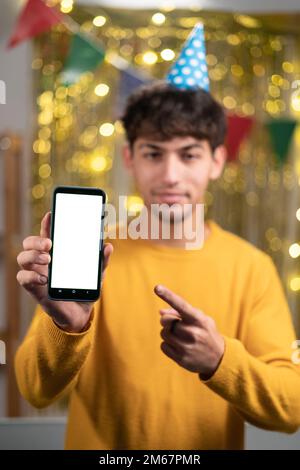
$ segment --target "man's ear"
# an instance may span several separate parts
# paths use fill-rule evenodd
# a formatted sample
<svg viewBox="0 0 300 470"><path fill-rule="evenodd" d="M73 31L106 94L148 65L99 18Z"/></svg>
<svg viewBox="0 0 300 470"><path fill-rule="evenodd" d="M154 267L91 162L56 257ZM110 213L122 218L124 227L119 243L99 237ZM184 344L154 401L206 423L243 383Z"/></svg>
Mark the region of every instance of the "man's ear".
<svg viewBox="0 0 300 470"><path fill-rule="evenodd" d="M215 149L213 154L211 171L210 176L210 180L214 180L218 179L221 175L226 162L227 156L227 150L225 146L226 145L220 145Z"/></svg>
<svg viewBox="0 0 300 470"><path fill-rule="evenodd" d="M132 158L133 160L132 150L128 142L122 147L122 158L124 166L128 171L130 174L132 171Z"/></svg>

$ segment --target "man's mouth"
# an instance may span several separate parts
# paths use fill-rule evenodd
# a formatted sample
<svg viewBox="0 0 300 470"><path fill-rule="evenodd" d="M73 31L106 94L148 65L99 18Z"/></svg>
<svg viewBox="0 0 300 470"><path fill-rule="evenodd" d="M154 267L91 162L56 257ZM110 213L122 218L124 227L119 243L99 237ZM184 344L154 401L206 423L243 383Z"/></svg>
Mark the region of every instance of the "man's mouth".
<svg viewBox="0 0 300 470"><path fill-rule="evenodd" d="M187 194L185 193L173 192L166 192L168 191L164 192L155 193L155 195L161 202L170 203L178 203L180 202L187 197Z"/></svg>

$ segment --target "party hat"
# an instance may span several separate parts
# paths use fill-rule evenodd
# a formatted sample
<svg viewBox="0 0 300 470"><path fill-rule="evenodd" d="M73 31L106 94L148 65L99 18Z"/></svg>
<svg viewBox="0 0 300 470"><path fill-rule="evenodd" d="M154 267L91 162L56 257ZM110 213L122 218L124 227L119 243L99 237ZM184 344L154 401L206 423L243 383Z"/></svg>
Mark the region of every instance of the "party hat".
<svg viewBox="0 0 300 470"><path fill-rule="evenodd" d="M206 56L204 32L203 24L201 23L196 24L196 25L184 44L184 45L178 58L170 70L166 78L167 81L176 87L184 89L195 88L201 88L209 92L209 85L208 70L206 62Z"/></svg>

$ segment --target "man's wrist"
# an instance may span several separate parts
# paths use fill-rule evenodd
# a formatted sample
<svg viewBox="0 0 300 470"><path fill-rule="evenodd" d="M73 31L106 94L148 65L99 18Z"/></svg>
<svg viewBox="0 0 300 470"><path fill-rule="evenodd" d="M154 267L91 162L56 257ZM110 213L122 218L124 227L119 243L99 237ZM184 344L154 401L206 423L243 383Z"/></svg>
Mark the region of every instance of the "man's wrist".
<svg viewBox="0 0 300 470"><path fill-rule="evenodd" d="M219 367L222 361L224 355L225 349L225 341L223 337L221 335L221 339L219 351L217 355L216 362L211 369L206 371L200 372L198 374L201 380L209 380L215 373Z"/></svg>
<svg viewBox="0 0 300 470"><path fill-rule="evenodd" d="M61 330L67 333L76 334L82 333L88 330L91 324L91 314L87 322L82 326L74 326L66 324L59 324L53 317L52 319L55 325Z"/></svg>

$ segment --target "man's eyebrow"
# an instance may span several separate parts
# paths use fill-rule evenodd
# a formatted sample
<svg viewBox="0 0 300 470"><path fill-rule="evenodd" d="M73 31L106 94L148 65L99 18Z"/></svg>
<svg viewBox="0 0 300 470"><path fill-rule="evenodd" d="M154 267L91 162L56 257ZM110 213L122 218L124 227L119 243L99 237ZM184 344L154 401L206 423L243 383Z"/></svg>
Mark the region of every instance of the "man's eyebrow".
<svg viewBox="0 0 300 470"><path fill-rule="evenodd" d="M199 148L203 149L204 148L203 144L199 143L195 143L193 144L187 145L176 149L176 151L189 150L193 148ZM166 149L156 144L148 143L142 143L144 144L140 144L139 147L140 149L144 147L149 147L154 149L159 150L165 151Z"/></svg>
<svg viewBox="0 0 300 470"><path fill-rule="evenodd" d="M203 144L199 143L195 143L193 144L189 144L191 145L184 146L178 149L179 150L189 150L193 148L199 148L204 149L204 148Z"/></svg>
<svg viewBox="0 0 300 470"><path fill-rule="evenodd" d="M142 144L141 144L137 147L139 148L148 147L160 150L164 150L164 148L159 146L159 145L148 143L144 143Z"/></svg>

